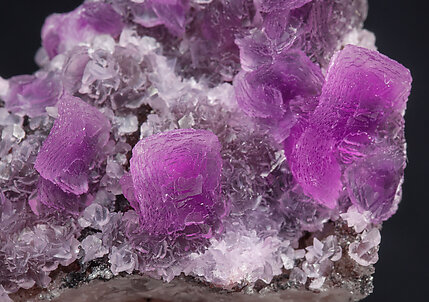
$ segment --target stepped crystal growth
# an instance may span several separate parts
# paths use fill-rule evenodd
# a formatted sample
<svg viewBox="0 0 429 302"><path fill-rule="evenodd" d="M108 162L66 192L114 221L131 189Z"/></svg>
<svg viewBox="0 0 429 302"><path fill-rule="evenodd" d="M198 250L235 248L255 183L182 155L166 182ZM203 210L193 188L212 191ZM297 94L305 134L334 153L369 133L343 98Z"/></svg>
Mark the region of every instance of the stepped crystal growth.
<svg viewBox="0 0 429 302"><path fill-rule="evenodd" d="M345 290L355 301L371 293L372 265L377 262L381 223L393 215L398 206L406 161L403 117L411 85L411 76L406 68L376 51L374 35L362 28L367 9L366 0L89 0L71 12L49 16L42 29L42 47L35 57L41 69L34 74L0 79L0 301L9 301L20 288L27 289L36 286L49 289L44 297L56 297L60 292L52 290L50 273L76 262L83 281L99 278L108 279L122 272L138 272L167 281L183 274L225 289L253 293L264 288L264 293L291 289L304 291ZM72 286L68 282L77 272L63 279L62 288Z"/></svg>

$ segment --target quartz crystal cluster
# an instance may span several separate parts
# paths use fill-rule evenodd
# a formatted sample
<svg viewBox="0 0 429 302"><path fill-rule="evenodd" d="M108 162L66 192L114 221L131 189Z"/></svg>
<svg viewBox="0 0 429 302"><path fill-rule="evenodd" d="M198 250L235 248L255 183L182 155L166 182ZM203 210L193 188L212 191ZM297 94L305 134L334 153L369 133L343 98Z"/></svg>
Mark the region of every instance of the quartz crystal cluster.
<svg viewBox="0 0 429 302"><path fill-rule="evenodd" d="M88 0L73 11L48 17L42 29L42 45L35 58L41 69L35 73L0 80L0 301L9 301L19 289L49 288L53 272L78 267L83 279L108 278L124 273L141 273L166 281L185 275L215 287L249 293L286 290L319 291L336 288L350 292L354 301L371 293L373 264L377 262L381 223L396 213L401 196L401 187L406 160L403 118L411 85L411 76L406 68L376 51L374 35L362 28L367 9L366 0ZM98 265L98 276L87 271Z"/></svg>

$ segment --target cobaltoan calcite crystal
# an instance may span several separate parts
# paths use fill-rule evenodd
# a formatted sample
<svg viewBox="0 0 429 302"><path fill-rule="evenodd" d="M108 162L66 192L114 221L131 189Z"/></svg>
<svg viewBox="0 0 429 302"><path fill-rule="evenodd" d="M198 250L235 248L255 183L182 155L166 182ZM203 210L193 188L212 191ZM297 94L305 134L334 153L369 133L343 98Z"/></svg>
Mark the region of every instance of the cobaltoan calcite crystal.
<svg viewBox="0 0 429 302"><path fill-rule="evenodd" d="M403 118L412 80L406 68L376 51L374 35L362 28L368 7L366 0L211 0L94 0L85 2L73 11L48 17L42 29L42 47L36 55L40 70L35 73L0 80L0 301L16 300L18 290L40 287L39 300L56 298L69 288L99 278L108 280L122 273L142 274L179 285L184 280L199 280L203 291L216 287L248 297L262 291L267 298L294 295L321 297L325 294L341 292L347 300L360 300L372 291L371 277L381 239L380 225L396 212L401 196L401 187L406 160Z"/></svg>

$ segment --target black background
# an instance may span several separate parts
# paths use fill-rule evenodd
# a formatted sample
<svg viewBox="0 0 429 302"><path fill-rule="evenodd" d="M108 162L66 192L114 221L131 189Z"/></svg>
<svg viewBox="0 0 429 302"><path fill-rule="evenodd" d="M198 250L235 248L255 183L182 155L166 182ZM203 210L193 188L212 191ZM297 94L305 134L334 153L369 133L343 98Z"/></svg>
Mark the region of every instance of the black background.
<svg viewBox="0 0 429 302"><path fill-rule="evenodd" d="M408 155L409 159L403 191L403 199L397 214L384 224L382 234L382 241L379 261L376 265L375 288L374 292L365 302L378 301L402 302L429 301L425 292L429 289L429 186L427 182L429 174L428 145L428 103L426 94L429 68L426 43L429 28L427 11L424 0L369 0L370 8L365 27L376 34L379 51L398 61L410 69L414 78L413 87L406 115L406 132L408 144ZM18 1L0 0L0 74L4 79L14 75L33 73L37 68L33 59L36 52L40 45L40 31L44 20L50 13L70 11L80 4L81 0L22 0Z"/></svg>

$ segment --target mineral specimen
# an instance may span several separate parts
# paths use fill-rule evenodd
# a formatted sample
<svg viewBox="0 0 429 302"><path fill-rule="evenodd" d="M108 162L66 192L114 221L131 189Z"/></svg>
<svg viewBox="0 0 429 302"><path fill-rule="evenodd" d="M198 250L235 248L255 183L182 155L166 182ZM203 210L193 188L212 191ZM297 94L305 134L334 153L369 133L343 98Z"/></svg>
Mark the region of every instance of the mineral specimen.
<svg viewBox="0 0 429 302"><path fill-rule="evenodd" d="M120 273L141 274L173 283L194 290L196 280L207 291L218 288L244 300L261 292L266 297L311 297L317 299L341 293L335 299L358 300L372 292L373 265L377 262L381 223L393 215L398 207L406 161L403 117L411 85L411 76L406 68L376 51L373 34L362 29L368 5L365 0L88 0L71 13L50 15L42 29L42 47L36 55L40 70L35 73L0 80L0 301L17 298L18 289L42 288L36 299L54 299L67 287L73 287L97 278L119 283L136 277L117 277ZM217 293L210 292L206 299L217 300Z"/></svg>

